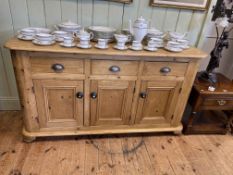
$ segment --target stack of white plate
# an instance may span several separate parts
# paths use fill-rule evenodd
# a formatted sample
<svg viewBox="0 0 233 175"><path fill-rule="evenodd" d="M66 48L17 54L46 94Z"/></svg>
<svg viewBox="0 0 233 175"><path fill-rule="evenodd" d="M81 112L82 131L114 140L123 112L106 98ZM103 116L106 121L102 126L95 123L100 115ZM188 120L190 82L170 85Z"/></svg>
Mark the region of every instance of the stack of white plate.
<svg viewBox="0 0 233 175"><path fill-rule="evenodd" d="M152 38L154 38L163 39L165 36L165 34L159 30L155 29L156 28L151 28L150 30L149 28L147 35L146 34L146 39L149 40Z"/></svg>
<svg viewBox="0 0 233 175"><path fill-rule="evenodd" d="M189 40L185 39L178 39L174 41L180 43L181 47L181 48L185 49L189 49L191 47L189 46L190 44Z"/></svg>
<svg viewBox="0 0 233 175"><path fill-rule="evenodd" d="M151 38L149 42L148 43L151 41L156 45L156 48L160 48L164 47L164 40L160 38Z"/></svg>
<svg viewBox="0 0 233 175"><path fill-rule="evenodd" d="M168 41L165 47L166 50L173 52L181 52L185 49L182 47L182 44L174 41Z"/></svg>
<svg viewBox="0 0 233 175"><path fill-rule="evenodd" d="M92 40L94 41L98 41L98 39L107 39L109 42L114 41L114 34L116 31L116 29L110 27L100 26L90 26L89 28L88 26L88 31L93 33L94 36Z"/></svg>
<svg viewBox="0 0 233 175"><path fill-rule="evenodd" d="M177 43L177 44L182 50L190 48L189 44L190 44L189 40L185 39L187 34L188 33L181 34L183 33L172 32L168 32L167 38L166 38L168 41L167 47L169 44L170 43Z"/></svg>
<svg viewBox="0 0 233 175"><path fill-rule="evenodd" d="M55 43L55 36L50 34L40 33L38 34L36 34L35 38L32 42L37 45L48 46L46 45L51 45Z"/></svg>
<svg viewBox="0 0 233 175"><path fill-rule="evenodd" d="M21 29L18 33L17 38L23 40L33 40L36 34L36 31L33 29L27 28L23 28L25 29Z"/></svg>

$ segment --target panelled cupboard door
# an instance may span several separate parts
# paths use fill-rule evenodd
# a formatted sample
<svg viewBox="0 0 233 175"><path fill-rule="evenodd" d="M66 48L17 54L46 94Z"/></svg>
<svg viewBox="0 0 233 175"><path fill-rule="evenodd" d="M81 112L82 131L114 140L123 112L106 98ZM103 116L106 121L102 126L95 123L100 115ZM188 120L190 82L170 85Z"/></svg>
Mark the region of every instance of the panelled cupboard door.
<svg viewBox="0 0 233 175"><path fill-rule="evenodd" d="M177 100L178 100L182 84L182 82L180 81L173 81L168 80L164 81L142 81L141 88L139 96L138 106L135 123L138 124L153 124L170 123L176 104Z"/></svg>
<svg viewBox="0 0 233 175"><path fill-rule="evenodd" d="M103 80L95 80L91 81L91 116L91 126L108 126L125 125L129 124L129 122L134 91L135 83L135 81L111 80L107 81Z"/></svg>
<svg viewBox="0 0 233 175"><path fill-rule="evenodd" d="M35 93L37 101L37 105L39 116L39 121L41 129L56 129L54 128L61 129L67 130L65 129L74 129L83 125L83 81L58 80L34 80Z"/></svg>

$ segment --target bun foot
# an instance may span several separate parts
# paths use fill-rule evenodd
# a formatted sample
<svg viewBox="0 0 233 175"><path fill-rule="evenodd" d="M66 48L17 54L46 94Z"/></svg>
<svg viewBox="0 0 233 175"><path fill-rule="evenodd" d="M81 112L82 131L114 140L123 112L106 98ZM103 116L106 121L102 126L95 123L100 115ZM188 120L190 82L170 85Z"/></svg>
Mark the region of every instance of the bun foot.
<svg viewBox="0 0 233 175"><path fill-rule="evenodd" d="M27 143L31 143L36 140L36 137L33 137L23 136L23 141Z"/></svg>
<svg viewBox="0 0 233 175"><path fill-rule="evenodd" d="M178 131L174 131L173 133L176 135L181 136L182 134L182 130Z"/></svg>

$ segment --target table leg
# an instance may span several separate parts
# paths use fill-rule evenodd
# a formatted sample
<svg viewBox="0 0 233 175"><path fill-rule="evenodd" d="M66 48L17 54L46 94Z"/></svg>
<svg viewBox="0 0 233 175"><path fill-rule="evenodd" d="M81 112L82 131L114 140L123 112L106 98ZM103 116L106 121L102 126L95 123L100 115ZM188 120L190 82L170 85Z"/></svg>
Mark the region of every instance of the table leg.
<svg viewBox="0 0 233 175"><path fill-rule="evenodd" d="M192 131L193 123L193 121L199 111L199 108L201 104L202 100L202 98L200 97L198 97L194 104L191 114L185 127L184 132L185 133L189 133L189 131Z"/></svg>
<svg viewBox="0 0 233 175"><path fill-rule="evenodd" d="M227 126L227 129L229 133L233 134L233 116L232 114L229 118Z"/></svg>

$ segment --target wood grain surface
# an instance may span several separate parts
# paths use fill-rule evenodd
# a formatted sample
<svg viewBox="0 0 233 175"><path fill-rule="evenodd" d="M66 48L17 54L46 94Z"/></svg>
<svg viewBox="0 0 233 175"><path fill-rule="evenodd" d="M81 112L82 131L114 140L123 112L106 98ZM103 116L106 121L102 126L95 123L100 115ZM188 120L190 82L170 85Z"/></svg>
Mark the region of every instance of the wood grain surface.
<svg viewBox="0 0 233 175"><path fill-rule="evenodd" d="M202 135L188 136L152 135L116 135L105 137L96 136L90 137L75 137L65 138L61 137L55 138L54 137L41 139L33 143L28 144L21 141L22 137L20 131L22 128L22 112L9 112L0 112L0 167L0 175L7 175L19 174L26 175L30 174L37 175L65 175L63 174L72 175L76 174L81 175L131 175L166 175L164 174L173 175L227 175L232 174L232 165L233 153L232 155L233 140L232 136L226 135Z"/></svg>
<svg viewBox="0 0 233 175"><path fill-rule="evenodd" d="M121 51L114 49L113 50L113 45L110 45L110 48L107 50L102 50L94 48L89 49L69 48L65 48L58 45L60 44L55 44L51 46L46 46L46 47L34 45L32 42L28 41L22 41L16 38L11 38L4 46L12 50L20 50L35 51L40 52L67 53L79 54L88 55L92 54L97 55L105 56L104 55L117 57L118 56L122 56L141 57L139 56L148 57L167 57L184 58L188 58L203 59L207 57L207 54L200 50L196 48L192 48L182 51L184 52L179 53L171 52L161 49L160 50L156 52L140 51L137 52L129 50L125 51Z"/></svg>

